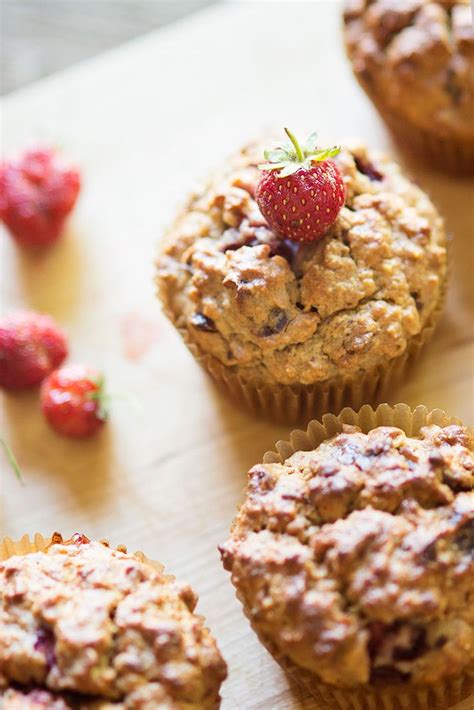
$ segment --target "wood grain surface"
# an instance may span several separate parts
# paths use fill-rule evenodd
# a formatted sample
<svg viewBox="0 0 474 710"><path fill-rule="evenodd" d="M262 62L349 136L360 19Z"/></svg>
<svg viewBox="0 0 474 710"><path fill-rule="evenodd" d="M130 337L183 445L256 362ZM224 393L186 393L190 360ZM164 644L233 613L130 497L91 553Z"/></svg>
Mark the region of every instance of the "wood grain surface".
<svg viewBox="0 0 474 710"><path fill-rule="evenodd" d="M96 439L79 443L61 439L48 430L39 413L37 392L3 397L1 431L16 453L24 473L25 485L19 485L2 459L1 536L58 530L67 535L77 531L142 550L195 587L200 596L199 610L205 614L229 665L229 678L223 688L223 710L315 707L306 694L293 686L256 640L238 604L227 574L222 569L216 547L225 538L246 481L246 472L287 430L247 416L217 394L160 312L153 290L153 259L159 235L192 184L243 141L269 126L289 125L299 132L318 128L323 140L343 142L345 137L360 137L373 145L394 150L384 126L353 79L341 45L339 3L260 3L220 5L10 96L3 104L3 142L8 154L39 141L53 142L82 167L84 178L83 194L62 242L39 256L18 249L5 232L1 234L3 309L26 307L51 313L70 335L71 361L85 361L104 369L111 392L133 394L138 408L117 396L109 425ZM453 260L447 308L434 341L416 371L391 400L438 407L473 423L473 279L472 274L473 182L454 180L415 164L406 164L444 212L451 235ZM473 708L469 699L458 710Z"/></svg>

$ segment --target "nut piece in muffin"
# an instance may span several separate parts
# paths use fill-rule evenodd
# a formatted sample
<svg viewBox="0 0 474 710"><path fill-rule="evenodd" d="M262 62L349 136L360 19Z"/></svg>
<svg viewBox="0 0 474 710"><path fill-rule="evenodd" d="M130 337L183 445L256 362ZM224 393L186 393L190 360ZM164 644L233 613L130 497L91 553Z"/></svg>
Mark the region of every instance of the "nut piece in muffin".
<svg viewBox="0 0 474 710"><path fill-rule="evenodd" d="M105 709L111 707L134 710L161 707L172 710L213 709L219 706L219 688L226 675L226 666L211 635L194 611L197 599L191 588L179 585L156 568L121 549L115 550L101 542L91 542L85 536L77 535L66 543L57 535L46 551L14 556L0 563L0 687L6 691L4 701L12 707Z"/></svg>
<svg viewBox="0 0 474 710"><path fill-rule="evenodd" d="M398 165L377 152L363 147L344 148L334 159L345 182L346 201L334 224L317 243L299 244L282 239L269 229L254 198L261 174L257 166L263 153L263 144L255 144L243 150L197 194L192 197L168 233L157 262L157 280L164 309L187 340L226 371L258 386L309 386L336 383L345 380L359 381L362 374L378 375L378 370L405 353L432 321L441 300L446 271L445 231L442 219L424 192L403 175Z"/></svg>
<svg viewBox="0 0 474 710"><path fill-rule="evenodd" d="M221 547L222 559L255 630L276 655L309 672L322 682L340 687L375 687L378 683L435 684L472 668L474 661L474 464L473 441L466 428L455 425L441 427L433 425L421 429L419 437L410 437L397 427L378 427L366 434L352 426L310 451L298 451L282 462L257 465L250 470L247 496L233 525L230 539Z"/></svg>
<svg viewBox="0 0 474 710"><path fill-rule="evenodd" d="M474 171L474 35L470 0L346 0L344 16L346 47L355 74L361 85L399 138L443 169L461 173Z"/></svg>

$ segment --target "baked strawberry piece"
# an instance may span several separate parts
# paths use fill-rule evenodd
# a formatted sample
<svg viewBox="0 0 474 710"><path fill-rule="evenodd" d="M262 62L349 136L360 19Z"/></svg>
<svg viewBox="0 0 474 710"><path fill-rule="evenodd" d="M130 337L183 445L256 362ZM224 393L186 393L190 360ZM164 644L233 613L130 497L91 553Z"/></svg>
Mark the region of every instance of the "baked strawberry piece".
<svg viewBox="0 0 474 710"><path fill-rule="evenodd" d="M19 159L0 162L0 217L16 240L24 246L46 246L52 244L60 237L67 217L75 205L80 188L80 173L74 168L66 166L61 163L54 150L47 148L26 151Z"/></svg>
<svg viewBox="0 0 474 710"><path fill-rule="evenodd" d="M101 374L94 369L83 365L73 364L64 367L55 371L43 382L40 395L42 412L51 427L58 433L64 436L76 438L88 437L102 427L107 417L106 402L107 396L104 391L104 380Z"/></svg>
<svg viewBox="0 0 474 710"><path fill-rule="evenodd" d="M0 318L0 388L13 389L29 387L39 384L48 374L61 365L68 352L66 336L58 327L50 316L32 312L18 312Z"/></svg>
<svg viewBox="0 0 474 710"><path fill-rule="evenodd" d="M342 176L337 166L330 159L340 152L340 148L321 149L317 147L316 134L310 136L305 146L301 146L295 137L289 130L285 129L291 143L265 152L265 157L268 162L259 166L264 172L257 187L256 200L261 212L271 229L279 235L296 242L304 242L313 241L323 236L335 221L345 201L345 189Z"/></svg>

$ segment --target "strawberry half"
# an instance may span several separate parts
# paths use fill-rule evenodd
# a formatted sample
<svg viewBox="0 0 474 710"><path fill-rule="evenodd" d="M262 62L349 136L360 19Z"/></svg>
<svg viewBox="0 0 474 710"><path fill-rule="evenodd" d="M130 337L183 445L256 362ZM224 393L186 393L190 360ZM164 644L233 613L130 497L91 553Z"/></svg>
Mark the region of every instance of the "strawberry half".
<svg viewBox="0 0 474 710"><path fill-rule="evenodd" d="M310 136L305 146L301 146L293 134L286 128L284 128L291 142L284 146L265 152L265 157L268 162L258 167L264 172L256 189L256 200L262 214L273 231L281 236L297 242L313 241L322 237L334 223L345 201L345 188L341 173L331 158L340 153L340 148L318 149L316 143L316 133Z"/></svg>

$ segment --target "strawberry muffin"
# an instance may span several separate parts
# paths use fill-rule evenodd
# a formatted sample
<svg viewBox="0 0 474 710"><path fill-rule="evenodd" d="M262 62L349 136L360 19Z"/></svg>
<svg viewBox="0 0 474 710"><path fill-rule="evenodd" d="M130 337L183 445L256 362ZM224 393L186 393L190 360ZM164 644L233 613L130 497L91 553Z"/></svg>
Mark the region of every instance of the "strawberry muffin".
<svg viewBox="0 0 474 710"><path fill-rule="evenodd" d="M344 17L346 47L356 77L396 136L411 149L423 156L429 163L457 174L474 172L474 36L470 0L346 0Z"/></svg>
<svg viewBox="0 0 474 710"><path fill-rule="evenodd" d="M12 556L0 563L0 688L4 710L113 710L154 710L159 707L168 710L210 710L219 707L219 688L226 675L226 666L211 635L194 611L197 599L190 587L178 585L173 578L164 575L160 567L121 549L111 549L106 543L89 541L85 536L77 535L66 543L56 534L50 545L41 551Z"/></svg>
<svg viewBox="0 0 474 710"><path fill-rule="evenodd" d="M437 705L417 690L430 688L446 701L445 690L450 683L464 683L463 693L473 687L468 676L474 668L474 449L471 431L456 424L423 426L415 435L395 426L377 426L364 432L359 426L330 423L341 432L329 437L326 431L320 444L311 450L287 450L250 469L247 496L233 525L229 540L221 548L222 558L255 631L282 664L331 697L331 688L354 689L347 707L369 707L367 695L394 690L402 708L447 708L450 704ZM386 708L382 696L371 707ZM315 433L322 432L323 425L313 422ZM301 440L301 432L293 434L292 441Z"/></svg>
<svg viewBox="0 0 474 710"><path fill-rule="evenodd" d="M259 166L264 154L263 144L253 144L240 151L190 199L165 237L157 263L157 282L164 309L195 356L227 393L256 412L286 422L302 421L325 411L338 411L346 404L358 407L365 401L382 400L389 386L396 382L432 332L440 310L446 274L445 230L442 219L426 194L406 177L396 163L376 151L360 145L327 151L305 147L299 162L288 146L264 153L270 161L263 170L282 170L272 182ZM315 164L321 154L331 158Z"/></svg>

